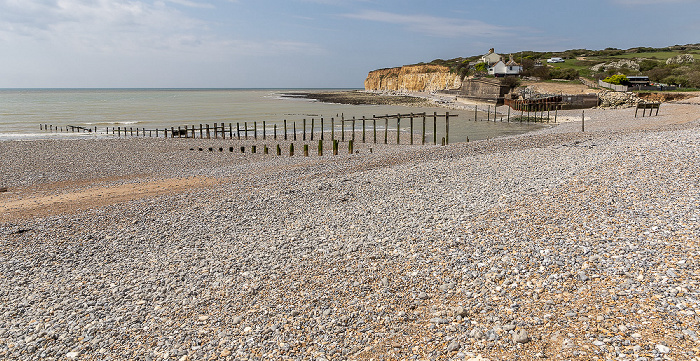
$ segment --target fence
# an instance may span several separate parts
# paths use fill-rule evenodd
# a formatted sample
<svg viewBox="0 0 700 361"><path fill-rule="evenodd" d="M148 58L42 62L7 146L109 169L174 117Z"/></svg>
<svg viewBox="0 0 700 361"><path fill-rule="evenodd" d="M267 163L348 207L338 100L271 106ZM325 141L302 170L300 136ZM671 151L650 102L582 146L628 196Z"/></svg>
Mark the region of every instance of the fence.
<svg viewBox="0 0 700 361"><path fill-rule="evenodd" d="M608 83L601 80L599 80L598 83L599 86L602 87L614 90L615 91L620 91L624 92L628 91L629 87L624 85L617 85Z"/></svg>

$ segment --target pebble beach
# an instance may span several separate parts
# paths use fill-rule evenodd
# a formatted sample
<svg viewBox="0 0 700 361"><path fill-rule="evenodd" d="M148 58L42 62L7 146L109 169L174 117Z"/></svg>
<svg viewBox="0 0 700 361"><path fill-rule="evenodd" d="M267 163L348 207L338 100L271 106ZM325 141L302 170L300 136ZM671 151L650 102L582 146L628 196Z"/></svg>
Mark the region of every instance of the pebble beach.
<svg viewBox="0 0 700 361"><path fill-rule="evenodd" d="M444 146L355 144L355 154L331 154L302 156L299 146L294 157L226 151L253 142L207 139L89 139L0 142L0 203L0 358L23 360L599 360L700 360L700 97L662 105L658 116L634 118L634 109L561 111L562 123L522 135Z"/></svg>

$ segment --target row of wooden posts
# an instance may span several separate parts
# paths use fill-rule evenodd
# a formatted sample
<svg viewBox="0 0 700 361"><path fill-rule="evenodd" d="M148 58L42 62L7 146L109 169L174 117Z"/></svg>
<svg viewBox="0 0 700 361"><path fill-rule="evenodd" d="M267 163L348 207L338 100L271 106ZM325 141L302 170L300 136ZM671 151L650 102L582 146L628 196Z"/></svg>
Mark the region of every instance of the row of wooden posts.
<svg viewBox="0 0 700 361"><path fill-rule="evenodd" d="M232 139L249 139L249 133L256 141L259 137L258 121L253 121L251 129L248 122L243 122L243 127L237 122L234 130L233 123L228 123L228 130L225 123L201 124L197 128L195 125L156 129L118 127L106 128L106 134L111 134L120 137L133 136L154 137L179 138L192 138L209 139L213 138ZM426 125L427 119L432 118L433 124L433 143L438 145L437 132L437 118L445 118L445 143L449 143L449 119L458 116L447 112L441 115L435 112L431 115L420 113L400 114L379 116L346 119L342 115L339 120L341 128L339 141L346 142L346 123L351 123L351 133L349 139L354 141L357 133L356 123L361 122L362 143L367 143L367 123L372 121L372 141L376 144L378 140L377 121L384 121L384 144L388 144L389 120L396 119L396 130L400 129L402 119L408 119L410 123L410 144L414 144L414 119L422 119L422 144L426 144ZM299 135L297 131L297 122L292 122L290 135L287 120L283 120L283 140L291 138L296 141ZM93 132L92 128L87 128L69 125L65 127L65 132ZM330 118L330 132L331 140L336 140L336 118ZM49 131L64 131L64 127L42 124L39 129ZM261 138L266 141L268 135L268 128L266 121L262 121ZM316 128L316 121L313 117L310 122L311 129L308 135L313 141ZM307 140L307 120L303 119L301 136L303 140ZM320 118L320 139L324 140L325 129L324 118ZM273 139L278 140L278 125L274 124L272 128ZM396 145L401 143L401 131L396 131ZM97 126L93 130L97 133Z"/></svg>
<svg viewBox="0 0 700 361"><path fill-rule="evenodd" d="M340 147L338 138L332 141L332 149L333 155L338 155ZM324 152L324 140L318 139L318 145L317 152L319 156L323 156ZM348 154L354 154L354 142L351 138L347 143L348 149ZM309 144L303 144L303 154L306 158L310 155L309 151L310 149ZM290 142L288 155L291 157L295 155L295 144ZM276 146L276 154L281 157L282 154L282 146L278 143ZM258 146L254 145L250 145L250 153L255 154L258 150ZM263 145L262 151L265 155L269 154L269 148L267 145ZM246 146L240 146L240 153L246 153ZM213 153L216 149L209 146L208 151ZM233 147L228 147L229 152L233 153L235 148ZM224 152L225 148L220 146L217 151ZM198 148L199 151L204 151L204 148ZM368 150L372 153L372 147ZM195 148L191 148L190 150L195 150ZM443 146L444 144L444 137L443 139Z"/></svg>

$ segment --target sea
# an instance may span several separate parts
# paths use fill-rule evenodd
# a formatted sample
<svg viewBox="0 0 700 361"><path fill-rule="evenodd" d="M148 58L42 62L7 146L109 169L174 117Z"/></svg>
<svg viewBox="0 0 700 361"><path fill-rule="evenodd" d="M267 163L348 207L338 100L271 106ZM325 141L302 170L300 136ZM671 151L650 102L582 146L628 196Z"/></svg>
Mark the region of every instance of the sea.
<svg viewBox="0 0 700 361"><path fill-rule="evenodd" d="M374 116L412 113L443 114L450 111L450 143L491 138L500 136L519 134L538 129L541 125L521 123L474 121L475 110L453 110L440 107L421 108L391 105L353 105L326 103L293 96L295 92L305 92L353 89L0 89L0 141L114 137L106 131L114 127L157 129L204 124L232 124L235 130L237 122L242 127L247 121L250 129L256 121L259 128L264 120L270 133L275 123L280 127L286 119L290 129L295 122L300 133L304 118L309 126L313 118L318 132L321 117L325 119L325 130L330 131L330 118L339 119L368 119ZM42 130L43 124L57 127L76 126L93 129L97 126L97 132L50 132ZM437 134L439 140L445 135L444 118L438 118ZM419 137L422 127L422 118L415 118L414 131ZM433 126L432 118L427 118L427 139L431 138ZM410 131L410 123L406 117L399 126L402 131ZM488 114L478 111L477 119L486 119ZM389 121L389 129L396 129L396 120ZM377 121L378 128L383 129L384 121ZM335 122L335 126L339 128L341 122Z"/></svg>

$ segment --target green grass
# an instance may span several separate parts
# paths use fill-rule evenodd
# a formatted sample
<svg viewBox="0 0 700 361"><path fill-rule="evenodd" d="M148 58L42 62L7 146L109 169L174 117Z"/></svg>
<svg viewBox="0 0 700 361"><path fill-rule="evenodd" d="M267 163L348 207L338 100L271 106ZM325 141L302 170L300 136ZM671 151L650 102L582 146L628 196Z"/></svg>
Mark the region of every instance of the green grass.
<svg viewBox="0 0 700 361"><path fill-rule="evenodd" d="M582 61L574 59L566 59L564 63L545 63L549 66L556 69L573 69L578 70L580 75L585 77L590 75L590 66L594 65L598 63L597 61Z"/></svg>
<svg viewBox="0 0 700 361"><path fill-rule="evenodd" d="M684 52L660 52L638 53L632 53L620 55L612 56L610 58L626 59L639 58L645 58L662 60L666 60L675 56L685 54L692 54L696 60L700 60L700 53L695 50Z"/></svg>

